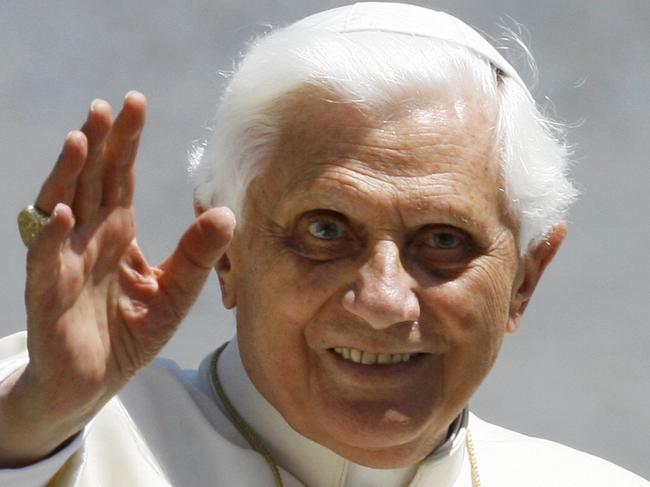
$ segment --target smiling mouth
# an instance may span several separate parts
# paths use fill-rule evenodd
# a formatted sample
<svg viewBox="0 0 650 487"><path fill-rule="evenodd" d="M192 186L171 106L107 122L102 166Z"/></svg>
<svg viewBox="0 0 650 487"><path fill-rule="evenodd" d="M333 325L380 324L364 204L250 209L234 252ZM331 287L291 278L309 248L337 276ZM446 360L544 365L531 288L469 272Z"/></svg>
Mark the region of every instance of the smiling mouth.
<svg viewBox="0 0 650 487"><path fill-rule="evenodd" d="M406 362L421 354L415 353L394 353L390 354L382 353L377 353L359 350L354 348L342 347L337 347L329 349L345 360L365 365L384 365L397 364Z"/></svg>

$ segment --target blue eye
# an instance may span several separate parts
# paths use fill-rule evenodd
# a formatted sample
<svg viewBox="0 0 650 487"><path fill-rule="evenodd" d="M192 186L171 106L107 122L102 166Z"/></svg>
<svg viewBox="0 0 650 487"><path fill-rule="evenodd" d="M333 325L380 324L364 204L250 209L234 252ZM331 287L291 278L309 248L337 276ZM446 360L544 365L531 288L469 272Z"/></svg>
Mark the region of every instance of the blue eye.
<svg viewBox="0 0 650 487"><path fill-rule="evenodd" d="M336 240L342 238L345 232L343 226L334 221L330 220L320 220L309 224L308 229L309 233L316 238L329 241Z"/></svg>
<svg viewBox="0 0 650 487"><path fill-rule="evenodd" d="M430 245L435 248L442 250L450 250L455 249L462 243L461 238L453 233L449 232L436 232L431 234L430 241Z"/></svg>

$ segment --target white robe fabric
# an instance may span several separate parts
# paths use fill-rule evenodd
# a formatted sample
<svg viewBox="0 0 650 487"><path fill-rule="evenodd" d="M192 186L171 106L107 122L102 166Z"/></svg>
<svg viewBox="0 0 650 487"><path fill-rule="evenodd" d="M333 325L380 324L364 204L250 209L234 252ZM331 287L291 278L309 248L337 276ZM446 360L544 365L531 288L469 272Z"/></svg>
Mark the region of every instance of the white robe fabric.
<svg viewBox="0 0 650 487"><path fill-rule="evenodd" d="M0 487L62 486L131 486L164 487L239 486L274 487L273 475L264 458L251 448L227 418L209 383L209 362L206 358L198 370L182 370L172 361L158 360L138 374L119 395L107 404L88 427L67 446L41 462L20 469L0 469ZM473 435L482 487L650 487L649 482L606 461L552 442L528 437L484 422L470 414L465 416L446 443L416 467L394 470L377 470L354 464L295 432L272 406L259 394L246 375L234 339L227 347L219 361L219 375L226 393L239 412L266 443L278 463L285 486L334 487L471 487L470 467L465 446L467 427ZM25 335L21 333L0 340L0 381L26 362Z"/></svg>

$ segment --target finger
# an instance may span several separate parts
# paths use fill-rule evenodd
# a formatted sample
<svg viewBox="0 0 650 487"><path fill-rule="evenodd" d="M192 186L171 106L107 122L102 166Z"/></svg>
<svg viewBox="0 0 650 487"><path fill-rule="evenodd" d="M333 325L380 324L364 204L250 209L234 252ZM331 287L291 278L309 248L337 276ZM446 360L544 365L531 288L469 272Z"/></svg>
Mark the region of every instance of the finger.
<svg viewBox="0 0 650 487"><path fill-rule="evenodd" d="M144 126L146 115L146 98L141 93L133 91L126 95L122 110L115 121L107 140L103 166L102 206L113 206L118 205L127 206L131 204L135 183L134 164L141 133Z"/></svg>
<svg viewBox="0 0 650 487"><path fill-rule="evenodd" d="M75 226L75 221L71 208L63 203L58 203L55 207L51 216L36 241L30 246L27 257L27 279L25 297L29 328L34 324L53 323L67 309L74 303L83 283L83 259L69 259L70 255L64 257L65 253L64 249Z"/></svg>
<svg viewBox="0 0 650 487"><path fill-rule="evenodd" d="M61 249L70 233L75 225L75 220L71 208L63 203L58 203L54 208L50 217L37 238L29 248L27 260L28 270L28 277L44 284L51 285L53 279L57 270L53 264L54 260L58 257Z"/></svg>
<svg viewBox="0 0 650 487"><path fill-rule="evenodd" d="M235 225L235 217L228 208L213 208L200 215L183 235L176 249L172 254L159 268L162 272L158 280L160 287L177 317L183 317L192 305L201 289L205 280L227 248L232 238Z"/></svg>
<svg viewBox="0 0 650 487"><path fill-rule="evenodd" d="M82 224L92 218L97 211L102 199L101 162L107 136L112 126L112 112L110 104L104 100L96 99L91 104L87 119L82 129L87 139L87 157L82 171L79 177L72 208L78 224Z"/></svg>
<svg viewBox="0 0 650 487"><path fill-rule="evenodd" d="M43 184L35 202L36 207L50 215L57 203L62 202L67 205L71 205L75 192L78 176L83 167L87 152L87 140L85 134L79 131L71 131L66 138L62 150L56 163L50 174Z"/></svg>

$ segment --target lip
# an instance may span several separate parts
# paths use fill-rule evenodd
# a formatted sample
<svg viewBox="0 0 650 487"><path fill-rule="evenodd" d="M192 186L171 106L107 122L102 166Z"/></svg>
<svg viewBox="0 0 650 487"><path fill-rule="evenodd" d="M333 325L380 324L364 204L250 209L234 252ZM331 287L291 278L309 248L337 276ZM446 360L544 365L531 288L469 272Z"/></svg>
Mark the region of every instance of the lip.
<svg viewBox="0 0 650 487"><path fill-rule="evenodd" d="M409 354L414 355L428 353L420 349L409 349L405 348L401 349L397 349L384 347L368 347L367 344L358 346L346 344L347 345L340 345L340 344L328 348L328 351L338 347L343 348L356 349L365 352L369 352L377 354Z"/></svg>
<svg viewBox="0 0 650 487"><path fill-rule="evenodd" d="M419 379L419 372L426 368L433 354L423 353L414 353L409 361L393 364L376 364L370 365L353 362L345 359L329 348L323 358L328 367L336 377L338 381L348 383L354 387L373 388L400 385Z"/></svg>
<svg viewBox="0 0 650 487"><path fill-rule="evenodd" d="M407 362L411 357L417 355L410 353L378 353L354 348L340 347L335 347L329 351L333 350L336 354L354 362L359 362L365 365L373 365L377 363L384 365L394 363Z"/></svg>

